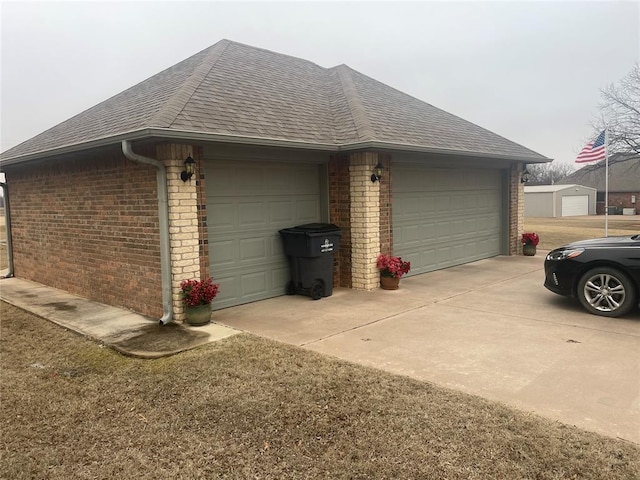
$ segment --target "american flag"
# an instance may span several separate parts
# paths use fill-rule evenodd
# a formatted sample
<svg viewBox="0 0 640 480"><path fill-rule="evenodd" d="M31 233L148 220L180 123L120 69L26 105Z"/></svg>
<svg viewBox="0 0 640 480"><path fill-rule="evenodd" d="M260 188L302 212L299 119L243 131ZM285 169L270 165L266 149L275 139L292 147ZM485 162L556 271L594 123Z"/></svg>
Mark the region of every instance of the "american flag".
<svg viewBox="0 0 640 480"><path fill-rule="evenodd" d="M602 131L594 141L589 143L584 147L576 158L575 163L586 163L601 160L605 158L605 131Z"/></svg>

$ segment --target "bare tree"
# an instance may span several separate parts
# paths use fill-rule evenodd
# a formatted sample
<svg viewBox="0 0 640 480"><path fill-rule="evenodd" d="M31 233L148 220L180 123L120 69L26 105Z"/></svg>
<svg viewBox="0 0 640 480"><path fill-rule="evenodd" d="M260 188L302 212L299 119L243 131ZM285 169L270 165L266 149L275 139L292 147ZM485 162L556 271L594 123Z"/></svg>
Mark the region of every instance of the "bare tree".
<svg viewBox="0 0 640 480"><path fill-rule="evenodd" d="M608 131L608 145L610 154L619 152L626 153L633 152L640 153L640 64L636 63L630 73L616 84L612 84L601 90L602 100L600 104L600 119L593 123L594 128L598 133L606 127Z"/></svg>
<svg viewBox="0 0 640 480"><path fill-rule="evenodd" d="M565 177L574 171L575 168L573 164L567 163L554 162L542 164L527 165L527 169L531 175L527 185L553 185L559 180Z"/></svg>

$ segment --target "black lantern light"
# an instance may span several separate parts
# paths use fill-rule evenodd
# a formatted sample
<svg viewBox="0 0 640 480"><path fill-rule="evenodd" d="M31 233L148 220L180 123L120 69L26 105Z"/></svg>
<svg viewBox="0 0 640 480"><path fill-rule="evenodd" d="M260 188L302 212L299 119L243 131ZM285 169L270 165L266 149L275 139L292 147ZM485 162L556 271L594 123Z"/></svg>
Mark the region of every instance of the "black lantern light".
<svg viewBox="0 0 640 480"><path fill-rule="evenodd" d="M195 160L189 155L184 162L184 169L181 173L180 177L183 182L185 182L190 179L194 175L195 169Z"/></svg>
<svg viewBox="0 0 640 480"><path fill-rule="evenodd" d="M521 183L525 184L529 182L531 178L531 173L527 170L526 165L521 175Z"/></svg>
<svg viewBox="0 0 640 480"><path fill-rule="evenodd" d="M379 161L376 166L374 168L373 172L371 176L371 181L375 183L375 182L380 181L383 171L383 167L382 165Z"/></svg>

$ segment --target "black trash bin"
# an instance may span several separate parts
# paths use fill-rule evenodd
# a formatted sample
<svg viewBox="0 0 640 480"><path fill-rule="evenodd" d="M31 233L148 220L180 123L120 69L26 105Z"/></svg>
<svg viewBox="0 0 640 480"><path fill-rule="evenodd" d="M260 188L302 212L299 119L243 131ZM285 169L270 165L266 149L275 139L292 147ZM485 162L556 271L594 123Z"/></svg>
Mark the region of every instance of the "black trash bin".
<svg viewBox="0 0 640 480"><path fill-rule="evenodd" d="M333 261L334 255L339 249L339 244L341 233L339 227L333 224L319 223L313 223L280 230L285 253L289 257L291 269L291 278L286 287L286 293L290 295L298 293L310 296L314 300L332 295L333 285Z"/></svg>

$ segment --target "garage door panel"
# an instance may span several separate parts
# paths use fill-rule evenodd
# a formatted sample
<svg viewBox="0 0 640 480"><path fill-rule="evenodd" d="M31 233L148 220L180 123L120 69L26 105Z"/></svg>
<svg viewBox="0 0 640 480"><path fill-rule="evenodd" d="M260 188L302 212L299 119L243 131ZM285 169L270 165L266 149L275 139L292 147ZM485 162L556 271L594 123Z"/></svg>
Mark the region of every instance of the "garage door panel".
<svg viewBox="0 0 640 480"><path fill-rule="evenodd" d="M293 221L295 209L293 203L289 200L277 200L269 203L268 207L269 209L269 218L272 222L276 222L282 224L289 224Z"/></svg>
<svg viewBox="0 0 640 480"><path fill-rule="evenodd" d="M220 293L213 303L217 309L285 294L285 286L290 277L288 260L283 251L279 230L296 225L321 221L320 169L318 165L269 162L237 162L232 164L220 161L207 161L205 165L210 271L216 282L221 284Z"/></svg>
<svg viewBox="0 0 640 480"><path fill-rule="evenodd" d="M264 295L268 290L267 272L262 271L260 272L254 272L245 274L240 276L241 294L242 297L249 296Z"/></svg>
<svg viewBox="0 0 640 480"><path fill-rule="evenodd" d="M435 212L441 212L445 211L449 212L451 209L451 198L448 196L443 196L439 195L439 196L432 197L433 199L433 203L435 204L436 208Z"/></svg>
<svg viewBox="0 0 640 480"><path fill-rule="evenodd" d="M452 259L451 251L451 247L447 245L448 246L442 246L438 247L437 251L436 262L436 266L446 265L450 263Z"/></svg>
<svg viewBox="0 0 640 480"><path fill-rule="evenodd" d="M451 222L451 233L454 237L459 236L463 236L467 234L468 233L468 229L467 222L466 222L462 220L455 220Z"/></svg>
<svg viewBox="0 0 640 480"><path fill-rule="evenodd" d="M446 221L442 222L439 222L435 224L435 231L436 237L449 236L451 235L450 221Z"/></svg>
<svg viewBox="0 0 640 480"><path fill-rule="evenodd" d="M469 170L463 173L457 170L435 169L414 166L396 165L393 170L394 200L393 212L394 252L413 263L410 274L417 274L500 254L502 219L502 182L500 171Z"/></svg>
<svg viewBox="0 0 640 480"><path fill-rule="evenodd" d="M239 257L239 251L237 239L227 239L229 240L211 241L209 243L209 248L210 256L216 259L216 262L219 267L227 267L236 263Z"/></svg>
<svg viewBox="0 0 640 480"><path fill-rule="evenodd" d="M220 284L221 286L214 301L216 305L225 305L234 304L240 296L240 285L237 275L216 275L215 282Z"/></svg>
<svg viewBox="0 0 640 480"><path fill-rule="evenodd" d="M239 240L239 259L240 263L247 262L253 263L257 261L266 262L268 257L267 239L263 237L256 237L252 238L247 238Z"/></svg>
<svg viewBox="0 0 640 480"><path fill-rule="evenodd" d="M268 217L266 214L266 205L261 202L241 202L237 205L238 219L237 227L248 227L253 228L263 226L265 225Z"/></svg>
<svg viewBox="0 0 640 480"><path fill-rule="evenodd" d="M296 203L296 212L298 224L311 223L315 222L318 217L318 213L320 209L318 198L298 200Z"/></svg>
<svg viewBox="0 0 640 480"><path fill-rule="evenodd" d="M420 225L411 226L403 227L400 231L400 241L406 244L410 244L412 243L419 244L424 235L423 230Z"/></svg>
<svg viewBox="0 0 640 480"><path fill-rule="evenodd" d="M235 205L231 202L225 202L223 203L217 203L214 207L216 210L215 221L218 228L222 228L226 227L231 229L237 226L237 215Z"/></svg>
<svg viewBox="0 0 640 480"><path fill-rule="evenodd" d="M450 209L453 211L461 211L467 208L468 208L468 204L467 204L469 200L463 195L459 195L461 196L456 196L450 197Z"/></svg>
<svg viewBox="0 0 640 480"><path fill-rule="evenodd" d="M563 196L561 200L561 204L562 212L561 216L580 216L589 214L589 199L588 195L581 195L577 196Z"/></svg>
<svg viewBox="0 0 640 480"><path fill-rule="evenodd" d="M271 276L271 280L272 290L275 290L279 291L278 295L281 295L285 293L285 287L287 282L291 279L291 275L289 267L283 268L278 268L274 267L270 272Z"/></svg>

